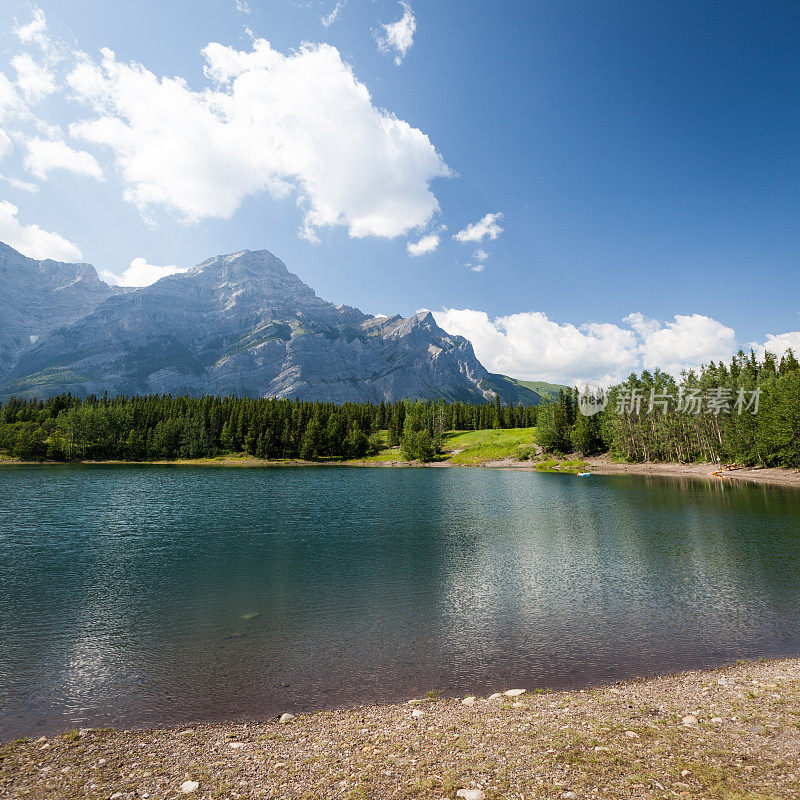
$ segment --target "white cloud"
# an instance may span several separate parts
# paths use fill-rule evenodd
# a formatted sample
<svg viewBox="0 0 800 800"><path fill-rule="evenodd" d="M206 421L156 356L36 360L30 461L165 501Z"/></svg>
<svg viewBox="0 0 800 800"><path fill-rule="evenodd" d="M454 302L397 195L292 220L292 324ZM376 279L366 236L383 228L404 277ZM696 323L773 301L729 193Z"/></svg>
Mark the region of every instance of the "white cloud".
<svg viewBox="0 0 800 800"><path fill-rule="evenodd" d="M23 110L24 105L20 96L15 86L4 73L0 72L0 123Z"/></svg>
<svg viewBox="0 0 800 800"><path fill-rule="evenodd" d="M127 287L137 287L148 286L165 277L175 274L186 272L190 268L181 268L174 265L160 266L149 264L144 257L137 257L132 260L129 267L122 274L116 274L106 270L100 271L100 277L109 284Z"/></svg>
<svg viewBox="0 0 800 800"><path fill-rule="evenodd" d="M463 335L472 342L477 356L489 370L521 378L534 378L575 385L609 385L624 379L630 372L658 368L678 376L683 369L695 368L712 360L729 359L738 349L734 331L709 317L701 315L676 315L673 320L665 323L644 318L641 314L631 314L620 325L607 323L563 324L555 322L540 312L523 312L491 320L485 312L466 309L448 309L434 314L438 324L450 333Z"/></svg>
<svg viewBox="0 0 800 800"><path fill-rule="evenodd" d="M497 223L504 217L500 211L493 213L487 213L483 218L476 222L470 224L460 231L455 234L453 238L460 242L480 242L487 238L491 240L497 239L504 229Z"/></svg>
<svg viewBox="0 0 800 800"><path fill-rule="evenodd" d="M780 358L790 348L796 357L800 358L800 331L793 331L780 334L768 334L765 342L761 343L752 342L748 344L748 348L752 348L758 357L763 357L766 350Z"/></svg>
<svg viewBox="0 0 800 800"><path fill-rule="evenodd" d="M321 17L321 23L326 27L331 26L336 20L339 14L346 4L348 0L338 0L330 13Z"/></svg>
<svg viewBox="0 0 800 800"><path fill-rule="evenodd" d="M438 234L434 233L424 236L416 242L407 242L407 251L412 256L420 256L435 251L440 243L440 238Z"/></svg>
<svg viewBox="0 0 800 800"><path fill-rule="evenodd" d="M238 13L247 15L251 13L251 10L247 1L248 0L234 0L235 8Z"/></svg>
<svg viewBox="0 0 800 800"><path fill-rule="evenodd" d="M278 199L294 193L304 212L304 235L312 239L320 228L346 226L351 237L395 237L427 224L440 208L430 188L431 180L452 174L425 134L373 104L368 91L332 45L307 44L286 56L274 50L266 40L258 39L248 52L213 43L203 50L210 87L194 92L182 78L160 78L140 65L119 63L112 51L104 49L99 66L85 58L67 78L76 95L94 108L96 118L70 126L71 135L111 149L126 188L123 196L146 214L156 207L168 208L190 222L209 217L229 218L245 198L265 190Z"/></svg>
<svg viewBox="0 0 800 800"><path fill-rule="evenodd" d="M7 201L0 201L0 241L4 242L25 255L38 260L49 259L64 261L78 261L81 257L81 253L78 247L68 240L58 234L41 229L38 225L24 225L17 219L18 207Z"/></svg>
<svg viewBox="0 0 800 800"><path fill-rule="evenodd" d="M55 91L56 87L55 78L52 72L46 67L36 62L29 53L21 53L12 58L11 63L17 73L16 85L22 92L28 102L37 102Z"/></svg>
<svg viewBox="0 0 800 800"><path fill-rule="evenodd" d="M480 262L485 262L488 258L488 253L481 248L479 248L474 251L472 255L472 260Z"/></svg>
<svg viewBox="0 0 800 800"><path fill-rule="evenodd" d="M374 33L380 52L394 54L394 64L399 66L413 43L413 38L416 31L416 20L413 12L409 4L403 0L401 0L400 5L404 11L401 19L395 22L381 25L379 30Z"/></svg>
<svg viewBox="0 0 800 800"><path fill-rule="evenodd" d="M475 263L471 263L467 262L464 266L473 272L482 272L485 268L485 264L480 262Z"/></svg>
<svg viewBox="0 0 800 800"><path fill-rule="evenodd" d="M9 185L16 189L30 193L34 193L38 192L40 187L37 184L2 175L0 175L0 179Z"/></svg>
<svg viewBox="0 0 800 800"><path fill-rule="evenodd" d="M105 179L100 165L92 155L85 151L79 151L69 147L63 140L46 140L34 137L26 142L27 152L23 162L26 169L41 180L46 179L52 170L65 170L80 175L91 177L100 181Z"/></svg>
<svg viewBox="0 0 800 800"><path fill-rule="evenodd" d="M26 24L15 24L13 31L21 43L38 45L45 52L50 52L52 45L47 28L46 18L44 13L39 7L34 7L32 11L32 18L30 22Z"/></svg>
<svg viewBox="0 0 800 800"><path fill-rule="evenodd" d="M13 145L11 140L7 133L4 130L0 129L0 160L1 160L10 153L13 148Z"/></svg>
<svg viewBox="0 0 800 800"><path fill-rule="evenodd" d="M673 321L657 326L641 327L638 314L628 316L627 321L635 317L635 323L640 329L639 334L642 338L641 349L641 363L646 370L658 368L678 376L682 370L696 368L702 363L729 359L738 349L735 331L710 317L698 314L688 315L676 315Z"/></svg>

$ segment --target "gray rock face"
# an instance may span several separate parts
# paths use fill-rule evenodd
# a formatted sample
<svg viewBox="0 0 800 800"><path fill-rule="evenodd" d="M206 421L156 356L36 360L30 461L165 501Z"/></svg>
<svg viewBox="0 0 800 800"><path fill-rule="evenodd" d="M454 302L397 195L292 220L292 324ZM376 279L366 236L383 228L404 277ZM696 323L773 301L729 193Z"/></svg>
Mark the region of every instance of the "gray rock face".
<svg viewBox="0 0 800 800"><path fill-rule="evenodd" d="M82 279L90 286L92 275L99 285L92 293L86 288L85 315L70 324L54 323L39 340L22 349L0 385L0 396L50 396L68 391L78 394L111 393L234 394L240 396L272 396L341 402L415 397L473 401L492 397L493 378L475 357L471 344L462 337L446 334L427 311L410 318L374 318L348 306L336 306L319 298L273 254L267 251L241 252L209 259L186 273L167 277L148 287L125 293L114 293L97 279L93 269L85 265ZM537 402L539 396L531 391L530 402ZM34 325L22 313L26 326Z"/></svg>
<svg viewBox="0 0 800 800"><path fill-rule="evenodd" d="M106 299L121 291L101 282L94 268L88 264L68 264L49 260L39 261L26 257L7 245L0 243L0 382L18 359L57 328L75 322L90 313Z"/></svg>

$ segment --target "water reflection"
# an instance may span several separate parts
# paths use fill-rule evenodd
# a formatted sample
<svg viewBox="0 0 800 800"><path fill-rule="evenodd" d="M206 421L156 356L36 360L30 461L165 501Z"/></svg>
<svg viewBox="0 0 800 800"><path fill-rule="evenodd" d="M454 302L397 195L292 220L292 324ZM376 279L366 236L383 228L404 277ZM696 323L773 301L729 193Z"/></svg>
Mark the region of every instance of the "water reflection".
<svg viewBox="0 0 800 800"><path fill-rule="evenodd" d="M562 475L474 470L285 469L239 470L98 467L6 468L0 475L0 600L6 613L0 619L0 735L11 736L78 725L131 725L260 716L284 710L398 699L422 691L481 692L509 686L567 686L717 663L739 657L794 653L800 651L800 493L757 486L627 477L577 479Z"/></svg>

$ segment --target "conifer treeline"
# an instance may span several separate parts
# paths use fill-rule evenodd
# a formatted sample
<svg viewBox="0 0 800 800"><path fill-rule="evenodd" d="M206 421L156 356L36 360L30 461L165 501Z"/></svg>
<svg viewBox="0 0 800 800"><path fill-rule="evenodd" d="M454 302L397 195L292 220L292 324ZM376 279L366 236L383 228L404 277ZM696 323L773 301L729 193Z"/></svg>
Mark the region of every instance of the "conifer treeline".
<svg viewBox="0 0 800 800"><path fill-rule="evenodd" d="M753 465L800 467L800 365L790 349L780 360L768 353L759 361L752 352L747 356L741 351L729 364L712 362L697 373L689 371L678 382L670 375L657 370L632 376L608 392L604 411L586 417L578 410L579 392L562 392L557 401L539 406L537 438L543 449L565 453L576 450L587 455L607 451L627 461L704 461Z"/></svg>
<svg viewBox="0 0 800 800"><path fill-rule="evenodd" d="M78 460L144 460L211 457L225 452L245 452L260 458L302 458L307 460L360 457L381 447L380 430L388 430L389 445L403 444L408 456L439 448L444 430L529 427L535 424L536 408L531 406L502 406L499 401L479 405L459 402L413 401L337 404L283 399L243 399L231 397L187 397L153 396L80 398L64 395L44 401L12 399L0 407L0 451L24 459Z"/></svg>

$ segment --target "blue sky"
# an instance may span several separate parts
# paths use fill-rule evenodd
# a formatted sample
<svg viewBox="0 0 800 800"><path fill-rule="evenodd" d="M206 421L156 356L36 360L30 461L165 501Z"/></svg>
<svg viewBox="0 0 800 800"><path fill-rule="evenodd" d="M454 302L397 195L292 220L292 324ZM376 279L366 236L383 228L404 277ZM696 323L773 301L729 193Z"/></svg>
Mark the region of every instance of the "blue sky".
<svg viewBox="0 0 800 800"><path fill-rule="evenodd" d="M138 258L136 276L161 274L145 265L187 267L217 253L267 247L323 297L374 313L410 313L428 307L451 332L469 335L486 366L522 377L607 381L635 368L659 366L673 371L728 355L740 345L800 346L800 108L800 6L788 3L507 2L501 3L359 0L330 0L229 0L111 3L95 0L12 3L0 7L0 130L0 204L0 238L37 257L75 254L118 277Z"/></svg>

